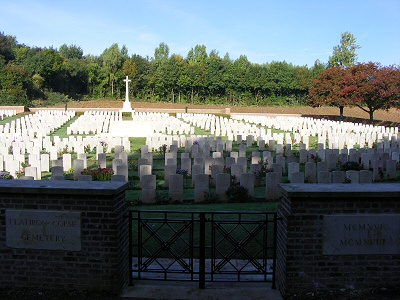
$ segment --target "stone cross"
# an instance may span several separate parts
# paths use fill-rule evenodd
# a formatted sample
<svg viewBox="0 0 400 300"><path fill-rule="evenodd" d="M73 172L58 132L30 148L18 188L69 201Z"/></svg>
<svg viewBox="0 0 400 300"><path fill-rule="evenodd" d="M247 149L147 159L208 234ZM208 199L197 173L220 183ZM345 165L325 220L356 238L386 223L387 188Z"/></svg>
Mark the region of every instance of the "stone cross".
<svg viewBox="0 0 400 300"><path fill-rule="evenodd" d="M122 80L126 82L126 96L124 104L122 110L122 112L131 112L133 111L131 105L130 101L129 100L129 83L131 80L126 75L126 79Z"/></svg>
<svg viewBox="0 0 400 300"><path fill-rule="evenodd" d="M125 83L126 81L126 94L125 101L128 102L129 102L129 89L128 85L129 87L129 82L131 82L130 78L129 80L128 77L128 76L125 77L127 78L123 80Z"/></svg>

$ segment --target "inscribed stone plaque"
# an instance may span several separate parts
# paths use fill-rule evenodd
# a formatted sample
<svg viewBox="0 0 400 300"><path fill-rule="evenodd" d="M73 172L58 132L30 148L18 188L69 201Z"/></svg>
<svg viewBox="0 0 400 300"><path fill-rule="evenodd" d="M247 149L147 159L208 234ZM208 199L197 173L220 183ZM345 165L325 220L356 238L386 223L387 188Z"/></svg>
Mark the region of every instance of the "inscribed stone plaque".
<svg viewBox="0 0 400 300"><path fill-rule="evenodd" d="M24 210L20 210L6 209L6 243L7 247L15 248L36 249L62 250L81 251L81 212L75 212L52 211Z"/></svg>
<svg viewBox="0 0 400 300"><path fill-rule="evenodd" d="M325 215L323 223L323 255L348 255L369 254L373 255L388 254L400 254L400 214L360 214L356 215Z"/></svg>

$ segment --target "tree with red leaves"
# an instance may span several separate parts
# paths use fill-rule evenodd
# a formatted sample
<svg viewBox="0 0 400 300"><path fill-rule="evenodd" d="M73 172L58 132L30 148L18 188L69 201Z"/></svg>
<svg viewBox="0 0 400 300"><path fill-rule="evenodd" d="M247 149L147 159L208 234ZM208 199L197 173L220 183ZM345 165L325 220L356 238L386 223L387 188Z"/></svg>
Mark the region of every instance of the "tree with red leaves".
<svg viewBox="0 0 400 300"><path fill-rule="evenodd" d="M318 79L314 79L313 84L309 91L307 103L312 107L325 106L334 106L339 107L340 111L340 116L343 117L344 107L350 105L349 99L342 95L342 90L344 86L343 82L346 76L347 70L346 70L340 66L338 66L326 70L326 71L321 73Z"/></svg>
<svg viewBox="0 0 400 300"><path fill-rule="evenodd" d="M377 110L383 109L387 110L394 107L400 108L400 72L399 68L395 66L381 67L380 64L370 62L366 64L357 64L347 70L348 72L344 79L340 88L341 89L340 96L345 98L348 103L357 106L369 114L371 124L374 119L374 112Z"/></svg>

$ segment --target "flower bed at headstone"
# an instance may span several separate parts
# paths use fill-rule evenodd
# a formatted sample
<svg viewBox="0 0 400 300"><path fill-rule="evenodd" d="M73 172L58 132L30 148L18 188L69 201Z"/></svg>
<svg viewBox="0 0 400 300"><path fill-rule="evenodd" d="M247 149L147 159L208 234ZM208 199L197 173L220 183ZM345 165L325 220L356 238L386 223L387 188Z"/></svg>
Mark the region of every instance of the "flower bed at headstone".
<svg viewBox="0 0 400 300"><path fill-rule="evenodd" d="M91 175L93 181L110 181L112 176L114 173L113 169L109 168L99 168L97 169L85 169L80 173L83 175Z"/></svg>

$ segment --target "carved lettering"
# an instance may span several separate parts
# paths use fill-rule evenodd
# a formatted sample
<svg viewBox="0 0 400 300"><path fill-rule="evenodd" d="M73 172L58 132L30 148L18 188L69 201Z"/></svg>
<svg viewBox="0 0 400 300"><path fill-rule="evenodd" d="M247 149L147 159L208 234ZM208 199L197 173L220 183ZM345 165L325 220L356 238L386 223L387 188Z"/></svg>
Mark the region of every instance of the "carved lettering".
<svg viewBox="0 0 400 300"><path fill-rule="evenodd" d="M72 250L79 251L81 248L81 233L80 212L74 212L47 211L25 210L6 210L6 239L8 247L19 248L45 249L62 250Z"/></svg>
<svg viewBox="0 0 400 300"><path fill-rule="evenodd" d="M357 214L353 215L328 215L324 216L324 226L323 253L329 255L375 254L395 254L400 253L400 214Z"/></svg>
<svg viewBox="0 0 400 300"><path fill-rule="evenodd" d="M340 242L340 246L346 247L347 246L352 246L350 247L357 246L370 246L377 245L381 246L385 245L386 241L386 239L341 239Z"/></svg>
<svg viewBox="0 0 400 300"><path fill-rule="evenodd" d="M368 224L343 224L343 229L346 231L357 231L374 230L380 230L384 229L384 224L370 224L366 223Z"/></svg>

